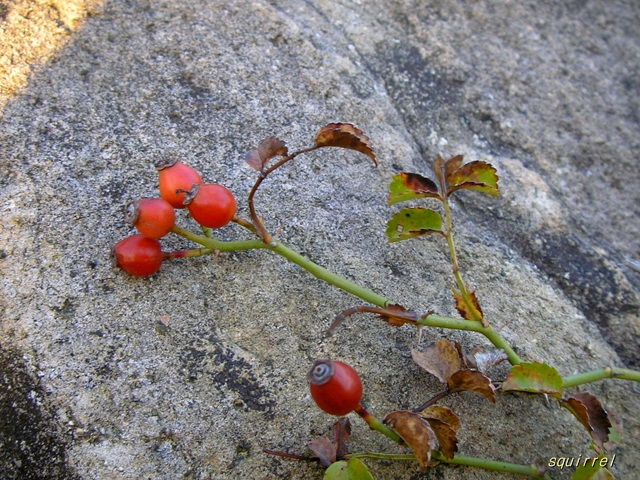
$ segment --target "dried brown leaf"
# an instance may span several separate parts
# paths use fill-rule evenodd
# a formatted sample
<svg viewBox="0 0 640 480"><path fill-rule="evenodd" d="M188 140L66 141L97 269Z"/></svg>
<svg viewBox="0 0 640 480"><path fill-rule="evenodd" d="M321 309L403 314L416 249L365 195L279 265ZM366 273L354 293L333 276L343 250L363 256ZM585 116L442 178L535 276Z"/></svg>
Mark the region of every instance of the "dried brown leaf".
<svg viewBox="0 0 640 480"><path fill-rule="evenodd" d="M484 373L486 373L488 370L506 360L508 360L508 356L504 350L499 350L483 351L478 349L471 353L475 361L476 365L476 369Z"/></svg>
<svg viewBox="0 0 640 480"><path fill-rule="evenodd" d="M446 384L450 376L462 368L462 362L460 357L454 344L445 339L441 339L421 352L414 349L411 350L413 361L429 373L435 376L441 383Z"/></svg>
<svg viewBox="0 0 640 480"><path fill-rule="evenodd" d="M397 411L389 414L383 419L383 423L396 431L413 451L420 465L421 470L425 471L427 465L431 459L431 452L436 446L436 436L434 432L427 421L417 414L409 411Z"/></svg>
<svg viewBox="0 0 640 480"><path fill-rule="evenodd" d="M458 416L450 409L446 407L439 405L432 405L418 413L422 416L426 418L436 418L446 423L456 432L460 429L460 421Z"/></svg>
<svg viewBox="0 0 640 480"><path fill-rule="evenodd" d="M449 378L448 383L449 389L469 390L482 395L489 399L493 403L495 403L495 388L492 384L490 379L481 372L476 370L464 369L456 372Z"/></svg>
<svg viewBox="0 0 640 480"><path fill-rule="evenodd" d="M385 308L385 313L380 315L380 318L386 321L393 326L401 326L407 323L415 323L418 319L418 315L416 312L410 311L398 304L393 304ZM397 315L397 316L392 313L395 311L404 313L404 315Z"/></svg>
<svg viewBox="0 0 640 480"><path fill-rule="evenodd" d="M346 444L349 438L351 433L351 429L350 422L348 417L340 417L338 421L335 422L333 426L334 440L333 444L334 444L336 452L336 458L342 458L347 453L346 448Z"/></svg>
<svg viewBox="0 0 640 480"><path fill-rule="evenodd" d="M453 458L457 450L457 437L456 430L453 429L451 425L438 418L428 417L422 416L426 419L435 434L438 441L440 451L446 458L451 459Z"/></svg>
<svg viewBox="0 0 640 480"><path fill-rule="evenodd" d="M270 159L276 156L286 156L288 152L288 148L284 142L275 137L269 137L264 139L259 143L258 148L247 153L244 160L253 168L261 172Z"/></svg>
<svg viewBox="0 0 640 480"><path fill-rule="evenodd" d="M316 146L324 147L329 146L345 148L358 151L370 157L377 167L377 161L376 156L372 149L371 141L362 131L351 124L345 123L331 123L321 128L318 132L315 141Z"/></svg>
<svg viewBox="0 0 640 480"><path fill-rule="evenodd" d="M326 467L328 467L335 462L337 458L335 445L326 437L319 437L321 438L314 439L308 446L315 456L320 459L320 462Z"/></svg>
<svg viewBox="0 0 640 480"><path fill-rule="evenodd" d="M612 428L612 424L605 409L596 397L586 392L581 392L561 401L564 407L571 411L587 430L591 436L595 446L595 450L599 453L606 451L604 444L609 441L609 429Z"/></svg>

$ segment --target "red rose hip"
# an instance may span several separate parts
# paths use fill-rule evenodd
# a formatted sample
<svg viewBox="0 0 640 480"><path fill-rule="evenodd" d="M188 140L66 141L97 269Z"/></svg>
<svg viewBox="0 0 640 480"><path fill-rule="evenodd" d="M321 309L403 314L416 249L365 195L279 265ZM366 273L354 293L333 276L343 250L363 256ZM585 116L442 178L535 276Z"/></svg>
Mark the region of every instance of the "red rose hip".
<svg viewBox="0 0 640 480"><path fill-rule="evenodd" d="M363 388L359 375L352 367L340 361L324 360L316 360L308 375L312 397L320 409L329 414L339 416L346 415L358 407L362 398Z"/></svg>
<svg viewBox="0 0 640 480"><path fill-rule="evenodd" d="M235 215L237 206L235 198L230 190L221 185L215 184L203 184L201 185L194 185L186 200L188 210L191 215L200 225L210 228L220 228L228 224Z"/></svg>
<svg viewBox="0 0 640 480"><path fill-rule="evenodd" d="M161 238L171 231L175 223L176 216L173 206L161 198L154 198L150 199L142 199L130 202L126 205L125 218L126 222L136 227L139 232L145 236L151 238Z"/></svg>
<svg viewBox="0 0 640 480"><path fill-rule="evenodd" d="M114 247L114 251L116 259L116 266L128 273L135 276L145 277L154 274L160 269L163 258L163 254L160 243L157 239L145 237L143 234L136 234L120 241Z"/></svg>
<svg viewBox="0 0 640 480"><path fill-rule="evenodd" d="M159 173L159 188L161 197L169 203L175 208L181 209L186 207L185 200L186 193L191 189L194 184L202 184L203 182L199 173L191 167L175 159L171 159L157 166Z"/></svg>

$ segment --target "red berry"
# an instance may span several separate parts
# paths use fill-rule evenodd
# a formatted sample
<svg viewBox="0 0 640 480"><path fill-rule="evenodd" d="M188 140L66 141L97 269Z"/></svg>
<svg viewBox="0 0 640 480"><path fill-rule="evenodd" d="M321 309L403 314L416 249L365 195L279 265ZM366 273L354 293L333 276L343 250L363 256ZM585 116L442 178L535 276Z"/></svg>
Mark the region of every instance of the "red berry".
<svg viewBox="0 0 640 480"><path fill-rule="evenodd" d="M131 275L143 277L152 275L159 270L163 259L163 255L160 243L157 239L145 237L143 234L136 234L120 241L115 245L114 250L116 258L116 266L120 268Z"/></svg>
<svg viewBox="0 0 640 480"><path fill-rule="evenodd" d="M186 192L190 190L194 184L203 184L201 176L196 170L176 160L170 160L158 166L159 174L159 187L161 197L168 202L175 208L186 208L184 201Z"/></svg>
<svg viewBox="0 0 640 480"><path fill-rule="evenodd" d="M327 413L338 416L345 415L359 407L363 392L362 384L358 373L350 366L340 361L322 360L316 360L308 375L311 394L318 407Z"/></svg>
<svg viewBox="0 0 640 480"><path fill-rule="evenodd" d="M236 201L231 191L223 186L215 184L204 184L200 185L195 185L190 194L191 200L187 199L189 213L200 225L211 228L219 228L228 224L235 215L237 206Z"/></svg>
<svg viewBox="0 0 640 480"><path fill-rule="evenodd" d="M130 224L135 226L140 233L149 238L161 238L171 231L175 223L176 218L174 209L168 202L161 198L154 198L150 199L142 199L130 202L126 205L125 221Z"/></svg>

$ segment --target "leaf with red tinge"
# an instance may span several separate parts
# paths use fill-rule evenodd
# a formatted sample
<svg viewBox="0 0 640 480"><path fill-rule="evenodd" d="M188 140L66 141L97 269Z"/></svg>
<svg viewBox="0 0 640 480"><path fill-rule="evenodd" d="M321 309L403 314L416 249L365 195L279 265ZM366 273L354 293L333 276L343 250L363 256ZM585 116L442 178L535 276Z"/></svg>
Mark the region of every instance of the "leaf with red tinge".
<svg viewBox="0 0 640 480"><path fill-rule="evenodd" d="M352 458L347 461L339 461L332 464L325 472L323 480L373 480L373 477L363 462L357 458Z"/></svg>
<svg viewBox="0 0 640 480"><path fill-rule="evenodd" d="M389 238L389 242L396 242L420 236L436 233L442 233L442 219L439 213L433 210L424 208L407 208L399 211L387 222L386 234Z"/></svg>
<svg viewBox="0 0 640 480"><path fill-rule="evenodd" d="M324 466L328 467L335 462L337 457L336 452L336 448L333 442L331 442L328 438L324 437L320 437L311 441L308 447Z"/></svg>
<svg viewBox="0 0 640 480"><path fill-rule="evenodd" d="M480 371L468 369L456 371L448 380L448 387L452 390L456 389L472 391L479 394L483 395L493 403L495 403L495 388L488 377L487 377Z"/></svg>
<svg viewBox="0 0 640 480"><path fill-rule="evenodd" d="M417 414L412 412L403 410L390 413L383 419L383 423L396 431L413 451L420 465L421 470L426 470L427 465L431 459L431 452L436 446L436 436L434 432L427 421Z"/></svg>
<svg viewBox="0 0 640 480"><path fill-rule="evenodd" d="M286 156L288 152L288 148L284 142L275 137L269 137L264 139L259 143L258 148L247 153L244 160L253 168L261 172L270 159L276 156Z"/></svg>
<svg viewBox="0 0 640 480"><path fill-rule="evenodd" d="M485 328L489 326L484 317L474 290L469 292L470 297L473 307L473 309L466 303L461 292L452 287L453 294L456 304L456 308L462 317L467 320L477 321L481 321Z"/></svg>
<svg viewBox="0 0 640 480"><path fill-rule="evenodd" d="M451 376L456 372L462 368L462 361L454 344L445 339L441 339L421 352L414 349L411 350L412 357L415 363L430 374L435 376L441 383L446 384Z"/></svg>
<svg viewBox="0 0 640 480"><path fill-rule="evenodd" d="M460 189L469 189L483 192L495 197L499 196L500 192L498 188L498 177L496 173L496 169L488 163L480 161L475 161L464 165L457 170L447 179L449 184L448 195Z"/></svg>
<svg viewBox="0 0 640 480"><path fill-rule="evenodd" d="M446 423L456 432L460 429L461 424L459 418L452 410L447 407L439 405L432 405L418 413L422 416L426 418L436 418Z"/></svg>
<svg viewBox="0 0 640 480"><path fill-rule="evenodd" d="M573 413L576 417L584 426L591 436L597 452L601 453L606 450L604 446L609 440L609 430L612 426L607 413L598 399L594 396L586 392L581 392L561 401L562 405Z"/></svg>
<svg viewBox="0 0 640 480"><path fill-rule="evenodd" d="M543 363L536 362L530 363L522 363L518 365L514 365L511 370L502 386L502 391L522 391L547 394L559 399L561 398L563 389L563 379L555 368Z"/></svg>
<svg viewBox="0 0 640 480"><path fill-rule="evenodd" d="M443 200L439 193L437 185L433 181L418 174L402 172L393 177L393 180L389 187L390 192L388 200L389 205L417 198L435 198Z"/></svg>
<svg viewBox="0 0 640 480"><path fill-rule="evenodd" d="M457 451L457 437L456 430L453 429L451 425L438 418L426 416L420 411L421 416L426 419L436 436L439 445L439 449L445 458L452 459Z"/></svg>
<svg viewBox="0 0 640 480"><path fill-rule="evenodd" d="M375 153L373 152L370 139L359 129L351 124L337 123L331 123L321 128L318 132L315 141L316 146L322 147L329 146L345 148L358 151L370 157L377 167L377 161Z"/></svg>
<svg viewBox="0 0 640 480"><path fill-rule="evenodd" d="M446 182L450 185L452 182L452 178L455 172L459 170L462 165L463 159L463 155L458 155L451 158L444 163L444 171Z"/></svg>

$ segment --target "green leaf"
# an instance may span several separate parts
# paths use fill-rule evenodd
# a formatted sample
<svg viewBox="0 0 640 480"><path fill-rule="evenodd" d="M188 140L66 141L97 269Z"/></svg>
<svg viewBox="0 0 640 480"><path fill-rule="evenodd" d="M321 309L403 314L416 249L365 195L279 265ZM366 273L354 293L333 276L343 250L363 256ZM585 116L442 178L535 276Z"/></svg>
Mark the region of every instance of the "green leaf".
<svg viewBox="0 0 640 480"><path fill-rule="evenodd" d="M523 391L547 394L559 399L562 397L563 382L562 378L555 368L543 363L537 362L531 363L523 363L513 366L502 387L502 391Z"/></svg>
<svg viewBox="0 0 640 480"><path fill-rule="evenodd" d="M495 197L499 196L498 181L498 177L496 173L496 169L488 163L480 161L475 161L466 164L461 167L450 176L449 183L448 195L460 189L469 189L483 192Z"/></svg>
<svg viewBox="0 0 640 480"><path fill-rule="evenodd" d="M433 181L418 174L412 173L402 172L394 176L389 188L390 192L388 200L389 205L417 198L435 198L442 200L437 186Z"/></svg>
<svg viewBox="0 0 640 480"><path fill-rule="evenodd" d="M404 240L415 237L436 233L442 233L442 219L439 213L433 210L424 208L407 208L396 213L387 224L387 228L386 233L390 242L395 242Z"/></svg>
<svg viewBox="0 0 640 480"><path fill-rule="evenodd" d="M357 458L352 458L347 461L339 461L332 464L325 472L323 480L373 480L373 477L364 463Z"/></svg>
<svg viewBox="0 0 640 480"><path fill-rule="evenodd" d="M570 480L614 480L614 477L608 468L612 463L615 458L615 454L613 457L605 457L600 455L594 459L585 459L580 461L581 465L575 470Z"/></svg>

